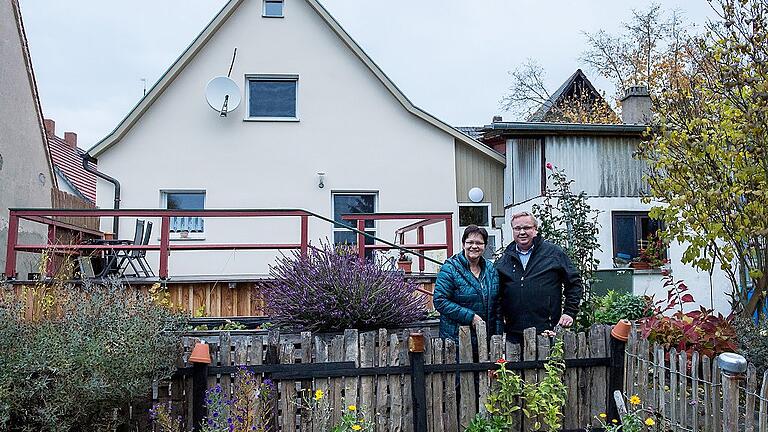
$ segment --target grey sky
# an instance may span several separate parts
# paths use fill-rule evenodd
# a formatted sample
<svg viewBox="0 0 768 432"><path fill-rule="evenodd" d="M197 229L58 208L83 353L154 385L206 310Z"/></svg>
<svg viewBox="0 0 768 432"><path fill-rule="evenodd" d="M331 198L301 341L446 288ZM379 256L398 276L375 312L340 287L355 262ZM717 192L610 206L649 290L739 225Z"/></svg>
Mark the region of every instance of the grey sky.
<svg viewBox="0 0 768 432"><path fill-rule="evenodd" d="M631 8L643 9L649 1L584 0L580 1L510 0L394 0L380 1L358 0L320 0L323 4L369 55L415 104L452 125L460 126L488 124L494 114L511 115L499 112L499 101L509 84L507 72L530 57L539 61L547 72L547 85L554 89L580 66L578 56L586 48L582 31L594 32L601 28L614 33L631 15ZM89 148L113 129L142 96L144 77L149 88L182 52L224 4L225 0L135 0L128 2L97 0L20 0L44 115L55 120L59 137L65 130L78 133L80 147ZM713 14L706 0L668 0L660 2L664 9L679 9L688 21L700 25ZM610 94L613 86L584 69L595 85Z"/></svg>

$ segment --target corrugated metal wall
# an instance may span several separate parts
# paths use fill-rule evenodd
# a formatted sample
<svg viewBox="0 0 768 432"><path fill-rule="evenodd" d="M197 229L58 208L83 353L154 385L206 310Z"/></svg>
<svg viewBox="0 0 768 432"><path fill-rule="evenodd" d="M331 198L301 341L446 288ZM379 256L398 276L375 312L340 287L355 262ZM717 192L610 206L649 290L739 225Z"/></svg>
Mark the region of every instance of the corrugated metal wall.
<svg viewBox="0 0 768 432"><path fill-rule="evenodd" d="M483 203L492 203L492 215L504 215L503 195L504 167L489 157L471 148L467 145L455 142L455 161L457 202L470 202L467 194L472 187L480 187L484 193Z"/></svg>
<svg viewBox="0 0 768 432"><path fill-rule="evenodd" d="M512 177L513 203L519 203L524 201L541 195L541 169L542 165L541 156L541 144L542 140L539 138L517 138L508 141L507 160L508 166L512 166L510 172Z"/></svg>
<svg viewBox="0 0 768 432"><path fill-rule="evenodd" d="M545 154L546 162L550 162L560 168L565 170L570 179L574 180L573 190L584 190L589 196L621 197L626 196L639 196L644 189L642 177L645 166L643 162L632 157L638 143L639 138L623 137L556 136L548 136L545 141Z"/></svg>

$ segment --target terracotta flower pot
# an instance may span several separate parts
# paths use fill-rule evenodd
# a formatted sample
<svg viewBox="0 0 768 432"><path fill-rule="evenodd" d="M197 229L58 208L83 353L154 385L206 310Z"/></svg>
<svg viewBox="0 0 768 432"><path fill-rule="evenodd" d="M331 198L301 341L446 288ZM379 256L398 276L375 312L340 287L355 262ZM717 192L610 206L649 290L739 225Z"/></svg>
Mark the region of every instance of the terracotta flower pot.
<svg viewBox="0 0 768 432"><path fill-rule="evenodd" d="M412 261L406 260L398 260L397 264L399 269L400 269L407 273L411 273L412 269Z"/></svg>
<svg viewBox="0 0 768 432"><path fill-rule="evenodd" d="M616 339L626 342L628 339L629 333L631 330L631 322L626 319L621 319L617 324L612 327L611 336Z"/></svg>
<svg viewBox="0 0 768 432"><path fill-rule="evenodd" d="M196 363L211 364L211 358L210 354L209 345L203 342L197 342L195 345L189 358L189 363Z"/></svg>

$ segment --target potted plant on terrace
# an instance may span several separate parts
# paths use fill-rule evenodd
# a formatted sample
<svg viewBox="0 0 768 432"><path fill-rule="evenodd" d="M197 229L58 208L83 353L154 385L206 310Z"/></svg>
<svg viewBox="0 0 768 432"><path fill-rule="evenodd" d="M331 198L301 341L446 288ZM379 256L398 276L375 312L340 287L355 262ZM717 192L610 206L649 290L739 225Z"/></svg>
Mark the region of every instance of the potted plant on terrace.
<svg viewBox="0 0 768 432"><path fill-rule="evenodd" d="M640 253L638 257L634 258L630 264L631 267L637 269L652 269L659 268L668 263L669 261L666 257L666 243L655 233L649 235L647 240L643 241L639 250Z"/></svg>
<svg viewBox="0 0 768 432"><path fill-rule="evenodd" d="M407 254L401 251L397 261L397 265L398 269L402 270L406 273L411 273L412 269L412 258Z"/></svg>

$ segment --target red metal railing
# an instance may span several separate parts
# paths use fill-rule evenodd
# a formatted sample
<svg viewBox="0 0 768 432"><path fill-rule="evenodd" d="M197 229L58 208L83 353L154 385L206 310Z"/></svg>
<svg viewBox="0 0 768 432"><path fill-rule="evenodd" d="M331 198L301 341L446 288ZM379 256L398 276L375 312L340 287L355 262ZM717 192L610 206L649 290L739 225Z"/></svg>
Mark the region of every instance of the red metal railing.
<svg viewBox="0 0 768 432"><path fill-rule="evenodd" d="M170 251L213 250L284 250L298 249L305 254L309 246L309 217L317 218L332 224L338 224L332 219L301 209L215 209L193 210L137 209L11 209L9 215L8 236L5 272L7 278L14 278L17 252L40 252L46 250L76 254L84 251L115 250L139 250L156 251L160 253L158 275L161 279L167 278ZM425 260L436 261L423 255L422 251L446 249L448 256L452 255L452 213L379 213L343 215L344 220L357 220L357 229L347 228L357 233L360 256L364 257L367 250L398 249L417 255L421 263ZM273 217L299 217L300 243L213 243L201 242L177 244L170 241L170 221L172 217L236 218ZM84 229L57 221L53 217L116 217L157 218L161 219L159 244L136 245L68 244L54 244L50 233L58 227L82 231L101 236L101 232ZM365 233L365 220L408 220L424 219L398 230L422 229L417 244L398 245ZM47 244L18 244L19 220L27 220L47 225L49 229L49 239ZM446 243L427 244L423 243L423 227L445 221ZM372 237L379 244L365 245L365 237Z"/></svg>

